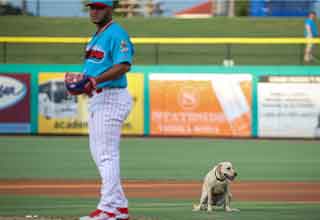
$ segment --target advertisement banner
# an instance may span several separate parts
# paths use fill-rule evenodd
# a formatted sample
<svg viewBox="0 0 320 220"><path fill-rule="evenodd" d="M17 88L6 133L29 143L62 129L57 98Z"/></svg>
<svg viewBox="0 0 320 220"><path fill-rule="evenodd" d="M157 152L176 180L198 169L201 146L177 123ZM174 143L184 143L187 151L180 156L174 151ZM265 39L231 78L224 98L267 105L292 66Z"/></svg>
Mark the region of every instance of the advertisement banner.
<svg viewBox="0 0 320 220"><path fill-rule="evenodd" d="M250 74L207 74L195 73L191 74L161 73L152 73L149 78L150 82L150 131L151 135L192 136L225 136L246 137L251 135L251 110L252 78Z"/></svg>
<svg viewBox="0 0 320 220"><path fill-rule="evenodd" d="M38 120L39 124L38 129L38 133L67 134L88 134L88 98L86 95L72 96L67 93L64 82L64 73L39 73L39 92L38 96L39 104L39 113ZM123 129L124 134L143 134L143 74L134 74L130 73L128 76L129 89L134 98L134 108L127 120Z"/></svg>
<svg viewBox="0 0 320 220"><path fill-rule="evenodd" d="M258 135L261 137L320 137L320 76L298 76L266 76L260 77L258 85Z"/></svg>
<svg viewBox="0 0 320 220"><path fill-rule="evenodd" d="M30 75L28 74L1 73L0 76L0 133L31 133L30 107Z"/></svg>
<svg viewBox="0 0 320 220"><path fill-rule="evenodd" d="M144 133L144 77L142 73L129 73L127 74L128 84L128 89L132 97L133 101L133 108L126 121L124 125L122 130L122 134L139 135L143 135Z"/></svg>
<svg viewBox="0 0 320 220"><path fill-rule="evenodd" d="M72 96L67 93L64 82L64 73L39 73L39 82L38 105L39 109L38 122L39 123L38 128L38 133L69 134L87 134L87 127L88 129L87 120L88 113L87 110L87 105L88 99L86 95Z"/></svg>

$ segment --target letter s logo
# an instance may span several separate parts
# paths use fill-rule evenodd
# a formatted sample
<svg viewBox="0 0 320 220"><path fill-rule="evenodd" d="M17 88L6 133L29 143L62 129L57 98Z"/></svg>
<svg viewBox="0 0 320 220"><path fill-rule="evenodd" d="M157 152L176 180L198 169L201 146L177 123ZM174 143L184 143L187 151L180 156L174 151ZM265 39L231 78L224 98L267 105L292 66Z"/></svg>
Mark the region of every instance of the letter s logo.
<svg viewBox="0 0 320 220"><path fill-rule="evenodd" d="M178 102L181 108L185 110L193 110L198 107L198 106L200 103L200 93L197 88L189 87L190 86L185 86L180 89L178 96Z"/></svg>

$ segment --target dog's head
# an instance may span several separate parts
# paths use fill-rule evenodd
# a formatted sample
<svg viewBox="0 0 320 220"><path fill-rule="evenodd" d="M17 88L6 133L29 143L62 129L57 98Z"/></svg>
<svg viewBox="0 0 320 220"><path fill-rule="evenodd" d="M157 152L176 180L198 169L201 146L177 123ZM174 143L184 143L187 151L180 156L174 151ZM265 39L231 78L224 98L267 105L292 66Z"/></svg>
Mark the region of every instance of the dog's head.
<svg viewBox="0 0 320 220"><path fill-rule="evenodd" d="M235 169L233 167L232 163L228 161L223 161L225 162L220 162L217 166L217 171L218 173L221 178L226 179L230 181L233 181L237 175L237 173Z"/></svg>

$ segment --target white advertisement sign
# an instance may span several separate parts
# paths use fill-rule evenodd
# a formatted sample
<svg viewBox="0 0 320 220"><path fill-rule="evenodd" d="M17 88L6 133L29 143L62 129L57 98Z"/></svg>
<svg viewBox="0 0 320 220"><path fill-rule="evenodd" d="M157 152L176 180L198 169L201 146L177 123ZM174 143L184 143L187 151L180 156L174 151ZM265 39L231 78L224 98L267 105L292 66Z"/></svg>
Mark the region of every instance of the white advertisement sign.
<svg viewBox="0 0 320 220"><path fill-rule="evenodd" d="M14 105L20 101L24 98L27 92L27 88L26 87L23 83L12 77L11 77L0 75L0 110L5 109L13 105Z"/></svg>
<svg viewBox="0 0 320 220"><path fill-rule="evenodd" d="M258 83L258 131L260 137L320 137L320 76L272 76L270 77L265 77Z"/></svg>

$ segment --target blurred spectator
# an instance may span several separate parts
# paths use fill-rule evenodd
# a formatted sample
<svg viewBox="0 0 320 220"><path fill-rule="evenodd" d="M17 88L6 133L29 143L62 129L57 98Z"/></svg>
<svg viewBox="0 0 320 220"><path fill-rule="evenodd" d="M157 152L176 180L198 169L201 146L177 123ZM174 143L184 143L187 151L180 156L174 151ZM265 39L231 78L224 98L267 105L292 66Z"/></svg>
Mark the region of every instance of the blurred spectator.
<svg viewBox="0 0 320 220"><path fill-rule="evenodd" d="M0 16L5 15L22 15L23 13L23 11L18 7L12 6L11 4L7 3L4 1L0 1Z"/></svg>
<svg viewBox="0 0 320 220"><path fill-rule="evenodd" d="M160 16L162 15L164 11L163 12L162 5L163 3L160 1L148 0L146 4L145 5L147 16Z"/></svg>
<svg viewBox="0 0 320 220"><path fill-rule="evenodd" d="M312 39L318 37L318 30L316 22L317 17L315 12L314 11L310 11L307 18L305 21L304 26L304 34L307 39ZM311 62L313 60L313 56L312 53L314 49L314 44L310 42L306 44L304 56L304 61L307 63Z"/></svg>
<svg viewBox="0 0 320 220"><path fill-rule="evenodd" d="M163 11L162 6L163 2L159 1L160 2L155 2L153 11L153 15L156 16L161 16L163 14L164 10Z"/></svg>

